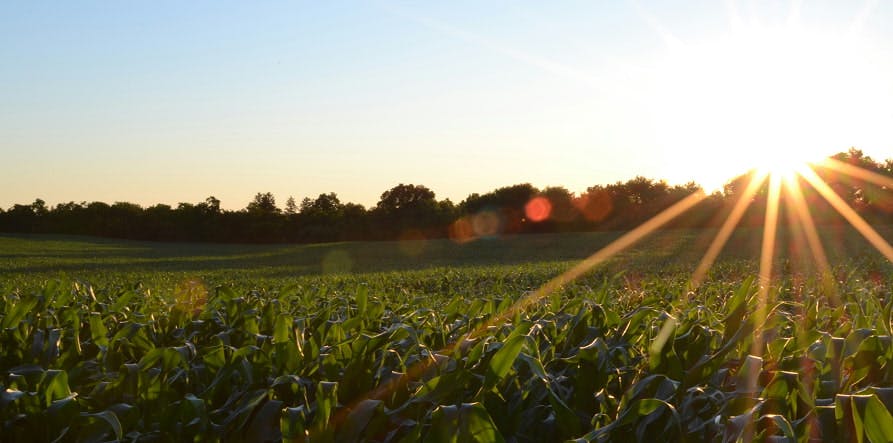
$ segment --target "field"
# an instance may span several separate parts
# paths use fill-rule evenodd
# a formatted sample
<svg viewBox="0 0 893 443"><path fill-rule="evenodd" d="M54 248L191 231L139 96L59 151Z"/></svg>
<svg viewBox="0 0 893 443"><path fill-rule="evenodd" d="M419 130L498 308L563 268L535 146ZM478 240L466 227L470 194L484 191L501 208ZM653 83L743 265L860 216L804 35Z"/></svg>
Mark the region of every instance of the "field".
<svg viewBox="0 0 893 443"><path fill-rule="evenodd" d="M821 233L833 265L833 288L817 277L808 257L779 247L776 278L763 305L757 281L760 230L738 230L703 286L690 291L690 274L710 242L711 231L666 230L541 298L528 298L551 279L618 237L618 233L530 235L457 244L447 240L315 245L218 245L149 243L52 236L0 236L0 440L7 441L434 441L864 441L893 441L893 297L893 267L849 229L825 227ZM887 226L880 231L889 240L893 231Z"/></svg>

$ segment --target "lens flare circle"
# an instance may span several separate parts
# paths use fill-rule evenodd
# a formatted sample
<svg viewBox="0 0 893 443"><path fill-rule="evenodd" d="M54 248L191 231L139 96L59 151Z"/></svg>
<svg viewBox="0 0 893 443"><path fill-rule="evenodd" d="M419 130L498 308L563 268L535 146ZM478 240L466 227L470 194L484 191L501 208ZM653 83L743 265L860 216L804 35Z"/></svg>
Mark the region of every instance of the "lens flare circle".
<svg viewBox="0 0 893 443"><path fill-rule="evenodd" d="M539 196L530 200L525 206L525 216L531 221L536 222L540 222L548 219L552 211L552 207L551 203L546 197Z"/></svg>

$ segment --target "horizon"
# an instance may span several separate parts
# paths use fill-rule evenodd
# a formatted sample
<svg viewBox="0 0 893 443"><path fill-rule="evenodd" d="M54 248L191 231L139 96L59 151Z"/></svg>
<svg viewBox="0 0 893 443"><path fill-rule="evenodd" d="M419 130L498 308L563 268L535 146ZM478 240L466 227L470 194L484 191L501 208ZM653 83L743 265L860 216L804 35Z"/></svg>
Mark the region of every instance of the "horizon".
<svg viewBox="0 0 893 443"><path fill-rule="evenodd" d="M137 202L124 200L114 201L88 200L78 200L51 202L39 197L26 201L16 202L5 208L0 206L0 212L10 209L14 205L29 205L39 200L43 201L48 209L58 205L72 203L83 205L97 202L112 205L119 203L135 204L144 209L166 204L175 210L180 203L193 204L199 204L205 202L209 198L218 198L214 195L210 195L196 201L158 202L145 204ZM474 191L458 199L440 196L435 189L430 189L422 183L405 183L407 185L426 187L434 193L437 201L450 201L455 205L459 205L474 195L485 195L504 188L529 184L540 193L550 188L563 188L568 191L573 198L583 198L587 193L587 189L576 191L559 184L542 186L527 182L514 183L502 185L492 189ZM726 195L723 187L708 189L693 180L685 183L671 183L664 179L639 175L609 183L593 183L587 187L621 185L639 178L644 178L656 183L663 183L670 187L683 187L691 183L695 184L706 194L713 194ZM278 196L272 192L278 210L285 210L287 200L292 196L296 205L300 207L302 200L307 199L312 201L324 194L334 193L342 204L357 204L368 210L374 209L379 204L379 199L369 204L348 200L333 192L325 192L318 195L298 197L291 195L286 197ZM258 195L269 193L265 191L259 191L252 195L252 199L243 206L227 205L222 199L219 203L221 210L234 212L245 211ZM728 180L723 185L730 184L736 180L765 173L774 172L769 169L754 168ZM857 151L872 160L879 166L883 166L884 162L893 162L893 158L887 159L874 158L858 149ZM392 186L382 192L390 191L404 182ZM788 171L780 170L775 172L784 175L788 175ZM848 154L853 151L846 151L837 154Z"/></svg>
<svg viewBox="0 0 893 443"><path fill-rule="evenodd" d="M856 147L877 160L893 157L893 132L885 125L893 115L893 34L884 24L893 16L893 5L871 1L857 4L692 3L670 6L634 1L613 4L552 8L534 3L435 5L393 3L219 5L214 3L131 5L88 4L72 5L0 5L0 55L10 62L0 72L4 117L0 121L8 169L0 178L0 207L42 199L51 205L72 201L124 201L141 205L195 203L214 195L228 211L244 208L257 192L273 192L279 204L334 191L342 201L374 206L381 193L402 182L423 185L456 204L469 195L521 183L564 187L578 195L590 186L644 177L679 185L693 180L708 191L783 151L802 162Z"/></svg>

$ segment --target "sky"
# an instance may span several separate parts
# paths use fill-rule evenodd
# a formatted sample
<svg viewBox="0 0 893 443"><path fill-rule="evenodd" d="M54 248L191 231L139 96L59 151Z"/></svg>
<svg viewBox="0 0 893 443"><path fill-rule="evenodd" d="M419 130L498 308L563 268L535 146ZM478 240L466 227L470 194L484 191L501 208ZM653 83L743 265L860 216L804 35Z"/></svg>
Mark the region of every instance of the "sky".
<svg viewBox="0 0 893 443"><path fill-rule="evenodd" d="M524 182L539 186L564 186L575 192L641 175L680 184L693 180L711 189L751 167L782 159L814 160L855 146L878 160L893 158L893 19L893 2L702 1L696 2L593 1L400 2L385 1L327 2L1 2L0 16L0 208L41 198L50 204L72 201L126 201L144 205L198 202L215 195L226 209L243 209L257 192L272 192L280 203L335 191L341 200L374 206L382 192L399 183L422 184L457 203L471 193Z"/></svg>

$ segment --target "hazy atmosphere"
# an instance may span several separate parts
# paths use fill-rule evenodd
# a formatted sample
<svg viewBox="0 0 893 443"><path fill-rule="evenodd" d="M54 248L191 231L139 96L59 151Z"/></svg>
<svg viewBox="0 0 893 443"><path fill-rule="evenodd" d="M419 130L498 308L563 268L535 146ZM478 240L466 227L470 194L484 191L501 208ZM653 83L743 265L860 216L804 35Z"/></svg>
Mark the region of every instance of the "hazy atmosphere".
<svg viewBox="0 0 893 443"><path fill-rule="evenodd" d="M682 5L659 2L465 2L444 6L423 2L355 2L267 2L260 4L211 2L71 3L4 2L0 7L0 149L5 167L0 177L0 208L41 198L51 204L72 201L126 201L141 204L198 202L213 194L225 209L242 209L257 192L272 192L281 202L335 191L342 200L373 206L381 193L398 183L424 184L442 197L458 202L470 194L522 182L565 186L572 192L641 175L680 184L693 180L711 190L755 164L757 156L789 150L816 159L854 146L879 159L889 157L893 143L893 84L892 3L880 2L693 2Z"/></svg>
<svg viewBox="0 0 893 443"><path fill-rule="evenodd" d="M496 1L441 2L349 1L263 2L0 2L0 441L33 442L536 443L547 442L893 442L893 33L893 1Z"/></svg>

